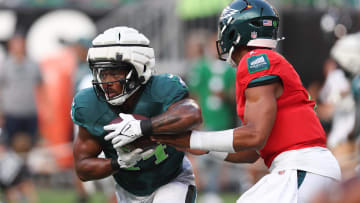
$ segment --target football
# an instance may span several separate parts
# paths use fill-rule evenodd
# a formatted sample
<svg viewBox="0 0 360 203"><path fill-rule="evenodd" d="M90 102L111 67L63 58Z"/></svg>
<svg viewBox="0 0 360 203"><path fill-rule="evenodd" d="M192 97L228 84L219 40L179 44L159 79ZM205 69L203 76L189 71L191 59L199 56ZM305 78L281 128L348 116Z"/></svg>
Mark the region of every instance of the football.
<svg viewBox="0 0 360 203"><path fill-rule="evenodd" d="M151 140L150 137L146 136L141 136L141 137L126 145L122 147L124 149L122 150L131 151L138 148L143 149L144 151L151 148L155 148L157 144L157 143ZM138 120L144 120L148 119L148 118L142 115L136 114L132 114L133 117ZM114 124L122 122L122 120L120 117L116 117L115 119L110 122L110 124Z"/></svg>

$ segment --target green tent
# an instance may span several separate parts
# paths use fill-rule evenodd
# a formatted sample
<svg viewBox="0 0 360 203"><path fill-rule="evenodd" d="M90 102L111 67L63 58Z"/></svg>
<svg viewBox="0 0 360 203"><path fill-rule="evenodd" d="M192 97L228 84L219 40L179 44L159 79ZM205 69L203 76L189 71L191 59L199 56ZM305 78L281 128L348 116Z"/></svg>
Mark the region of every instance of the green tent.
<svg viewBox="0 0 360 203"><path fill-rule="evenodd" d="M177 4L177 13L179 17L185 20L189 20L195 18L207 17L215 15L221 12L232 0L179 0Z"/></svg>

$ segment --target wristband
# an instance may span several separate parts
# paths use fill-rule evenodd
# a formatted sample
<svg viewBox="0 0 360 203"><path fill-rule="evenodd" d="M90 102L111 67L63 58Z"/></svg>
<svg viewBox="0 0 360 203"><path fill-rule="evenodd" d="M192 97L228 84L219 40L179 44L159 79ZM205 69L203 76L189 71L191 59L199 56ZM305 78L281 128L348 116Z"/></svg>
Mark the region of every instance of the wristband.
<svg viewBox="0 0 360 203"><path fill-rule="evenodd" d="M117 160L116 158L112 158L111 161L111 167L114 171L118 171L120 169L120 165Z"/></svg>
<svg viewBox="0 0 360 203"><path fill-rule="evenodd" d="M146 119L148 120L142 120L140 121L140 125L141 131L144 136L151 136L152 134L152 124L151 119Z"/></svg>
<svg viewBox="0 0 360 203"><path fill-rule="evenodd" d="M229 129L231 130L217 131L192 131L190 138L190 148L192 149L196 149L212 151L225 152L235 152L233 145L233 129Z"/></svg>
<svg viewBox="0 0 360 203"><path fill-rule="evenodd" d="M219 152L213 151L209 151L208 156L212 157L216 159L224 161L227 157L229 153L225 152Z"/></svg>

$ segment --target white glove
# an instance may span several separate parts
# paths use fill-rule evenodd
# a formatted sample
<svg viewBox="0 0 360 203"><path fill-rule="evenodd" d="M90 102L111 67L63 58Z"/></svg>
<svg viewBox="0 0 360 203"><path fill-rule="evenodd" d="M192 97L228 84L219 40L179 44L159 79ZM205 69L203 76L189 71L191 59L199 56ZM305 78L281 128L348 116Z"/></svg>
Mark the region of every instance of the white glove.
<svg viewBox="0 0 360 203"><path fill-rule="evenodd" d="M104 126L104 130L107 131L112 131L103 138L106 140L112 140L113 147L116 149L121 147L135 140L143 135L141 129L140 124L141 120L136 120L132 115L120 113L119 115L122 119L122 122L115 124L111 124Z"/></svg>
<svg viewBox="0 0 360 203"><path fill-rule="evenodd" d="M154 149L150 149L144 152L143 151L142 149L138 148L130 152L126 152L119 148L117 148L118 158L117 160L120 167L121 168L127 168L131 167L135 165L141 160L147 157L153 153L154 151Z"/></svg>

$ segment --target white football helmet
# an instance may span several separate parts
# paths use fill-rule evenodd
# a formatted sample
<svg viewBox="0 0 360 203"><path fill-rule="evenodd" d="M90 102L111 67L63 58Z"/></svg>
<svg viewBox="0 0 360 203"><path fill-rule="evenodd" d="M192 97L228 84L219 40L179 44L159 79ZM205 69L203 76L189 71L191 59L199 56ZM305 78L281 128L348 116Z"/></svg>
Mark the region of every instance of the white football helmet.
<svg viewBox="0 0 360 203"><path fill-rule="evenodd" d="M108 29L96 37L92 42L92 46L88 52L87 59L93 74L93 85L97 93L97 95L103 98L112 105L122 105L126 100L128 98L140 88L140 86L146 83L154 73L155 59L153 48L149 47L150 42L147 37L140 33L135 29L123 26L121 27L116 27ZM109 97L104 89L103 84L110 82L101 81L100 75L101 71L105 70L110 68L113 69L115 68L126 69L130 70L125 79L111 82L109 83L119 82L123 84L124 88L121 94L111 98Z"/></svg>
<svg viewBox="0 0 360 203"><path fill-rule="evenodd" d="M335 43L331 49L330 53L331 55L341 67L350 73L354 75L356 75L360 73L360 56L359 58L360 52L360 32L352 34L349 34L341 38Z"/></svg>

